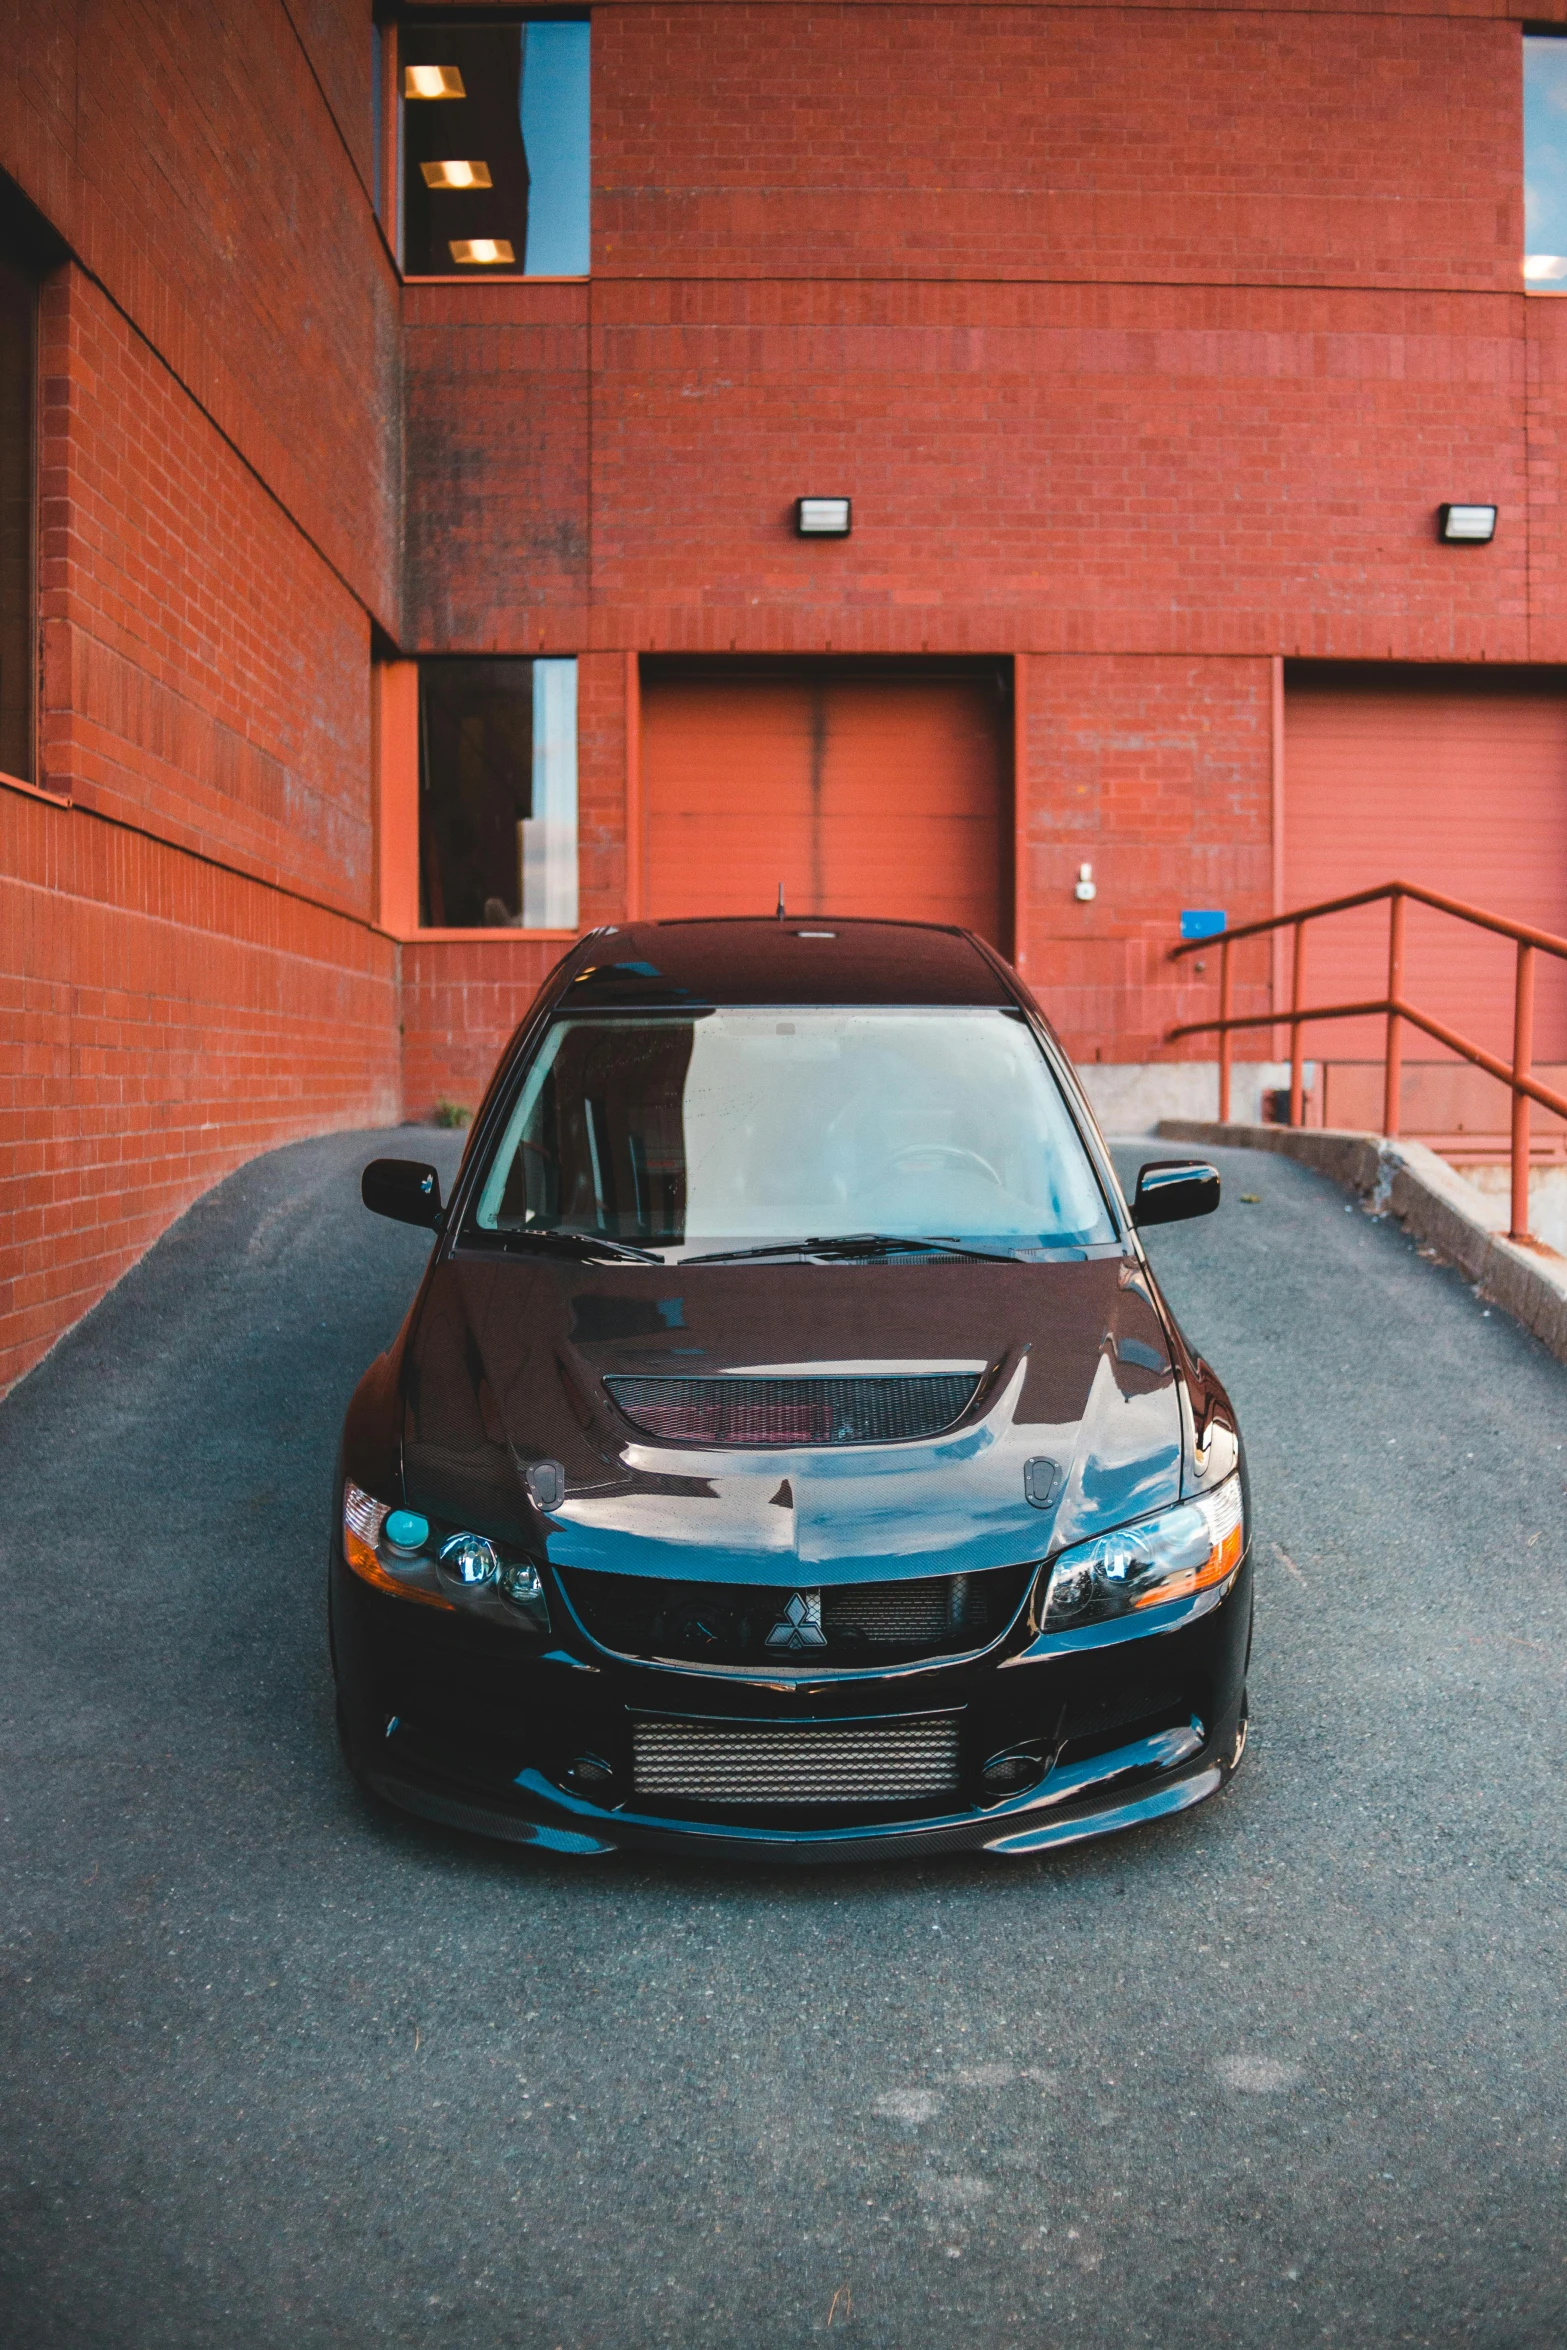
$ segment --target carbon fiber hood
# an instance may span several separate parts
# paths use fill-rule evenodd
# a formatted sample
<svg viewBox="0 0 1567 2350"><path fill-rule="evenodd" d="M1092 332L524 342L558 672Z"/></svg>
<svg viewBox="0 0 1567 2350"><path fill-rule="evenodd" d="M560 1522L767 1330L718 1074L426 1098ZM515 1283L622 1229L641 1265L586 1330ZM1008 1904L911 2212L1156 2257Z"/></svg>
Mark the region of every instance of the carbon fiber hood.
<svg viewBox="0 0 1567 2350"><path fill-rule="evenodd" d="M404 1357L403 1476L409 1505L542 1549L558 1565L707 1581L821 1586L1010 1566L1179 1498L1183 1441L1177 1377L1148 1274L1135 1260L1118 1256L1042 1264L882 1263L644 1267L458 1256L436 1266ZM790 1443L744 1448L648 1437L617 1408L605 1379L818 1378L853 1374L948 1376L973 1372L973 1399L956 1424L932 1435L890 1442ZM566 1497L545 1515L524 1484L529 1465L547 1459L564 1465ZM1024 1464L1044 1458L1059 1469L1047 1507L1029 1500Z"/></svg>

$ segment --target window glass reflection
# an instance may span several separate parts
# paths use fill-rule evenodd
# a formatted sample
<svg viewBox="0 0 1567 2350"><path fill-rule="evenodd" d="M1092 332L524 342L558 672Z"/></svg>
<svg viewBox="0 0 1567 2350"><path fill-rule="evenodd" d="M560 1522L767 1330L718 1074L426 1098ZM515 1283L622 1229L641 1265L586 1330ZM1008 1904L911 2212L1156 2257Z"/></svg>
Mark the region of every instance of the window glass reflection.
<svg viewBox="0 0 1567 2350"><path fill-rule="evenodd" d="M1001 1011L802 1008L561 1019L544 1039L482 1187L480 1228L562 1227L653 1246L699 1248L867 1232L1029 1247L1111 1242L1115 1236L1099 1186L1047 1063L1025 1025Z"/></svg>
<svg viewBox="0 0 1567 2350"><path fill-rule="evenodd" d="M1525 282L1537 288L1567 290L1567 39L1530 33L1523 38L1524 78Z"/></svg>
<svg viewBox="0 0 1567 2350"><path fill-rule="evenodd" d="M419 663L421 921L428 928L516 927L576 930L577 918L577 666L575 660L438 658Z"/></svg>
<svg viewBox="0 0 1567 2350"><path fill-rule="evenodd" d="M0 248L0 772L25 781L33 780L34 592L34 389L37 286L31 272Z"/></svg>
<svg viewBox="0 0 1567 2350"><path fill-rule="evenodd" d="M486 270L535 275L580 275L589 269L589 24L584 20L484 23L456 20L408 24L401 31L402 241L404 270L410 275L482 275Z"/></svg>

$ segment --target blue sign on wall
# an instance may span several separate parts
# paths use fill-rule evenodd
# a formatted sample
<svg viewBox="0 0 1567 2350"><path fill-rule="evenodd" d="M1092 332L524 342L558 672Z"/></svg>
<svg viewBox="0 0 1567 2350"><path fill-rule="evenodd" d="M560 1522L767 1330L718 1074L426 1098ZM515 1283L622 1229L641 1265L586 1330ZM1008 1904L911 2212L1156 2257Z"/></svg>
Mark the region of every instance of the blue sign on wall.
<svg viewBox="0 0 1567 2350"><path fill-rule="evenodd" d="M1180 933L1183 940L1197 940L1213 937L1225 931L1227 919L1225 911L1213 909L1184 909L1180 918Z"/></svg>

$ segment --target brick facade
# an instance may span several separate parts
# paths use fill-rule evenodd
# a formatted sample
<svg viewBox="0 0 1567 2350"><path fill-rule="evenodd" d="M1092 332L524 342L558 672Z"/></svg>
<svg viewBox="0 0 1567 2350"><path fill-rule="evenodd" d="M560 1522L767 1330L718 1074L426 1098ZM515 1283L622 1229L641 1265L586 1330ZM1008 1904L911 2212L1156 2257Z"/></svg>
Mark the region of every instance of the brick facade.
<svg viewBox="0 0 1567 2350"><path fill-rule="evenodd" d="M71 251L41 289L38 439L40 686L38 779L54 799L0 787L0 1388L22 1372L203 1189L259 1149L333 1126L386 1123L400 1112L396 947L373 927L369 661L372 623L394 632L400 618L399 288L368 205L370 43L356 12L318 6L303 42L282 9L229 0L88 12L43 0L12 12L0 101L0 163Z"/></svg>
<svg viewBox="0 0 1567 2350"><path fill-rule="evenodd" d="M579 654L582 923L618 919L637 885L629 811L637 654L1004 654L1017 663L1018 953L1082 1058L1143 1063L1196 1000L1163 959L1181 905L1272 908L1277 660L1567 662L1567 583L1558 541L1567 308L1521 294L1520 19L1492 0L1447 7L892 5L739 0L615 0L593 11L594 271L590 281L400 285L374 212L370 10L355 0L177 0L162 9L14 6L0 162L70 251L43 291L40 441L41 780L66 806L2 787L0 1384L20 1371L207 1182L272 1141L473 1099L559 944L542 938L408 939L382 929L369 663L395 650ZM1446 497L1495 499L1502 523L1489 550L1439 548L1431 512ZM796 540L790 503L809 490L852 494L856 530L843 545ZM1071 896L1085 858L1099 895Z"/></svg>

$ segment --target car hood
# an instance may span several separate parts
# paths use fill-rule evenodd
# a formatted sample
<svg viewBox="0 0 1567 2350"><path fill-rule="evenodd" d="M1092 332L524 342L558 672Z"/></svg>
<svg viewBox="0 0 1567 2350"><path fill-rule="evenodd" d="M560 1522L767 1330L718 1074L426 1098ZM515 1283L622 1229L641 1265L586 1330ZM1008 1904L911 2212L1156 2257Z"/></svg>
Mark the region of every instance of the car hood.
<svg viewBox="0 0 1567 2350"><path fill-rule="evenodd" d="M811 1586L970 1571L1019 1563L1178 1499L1183 1428L1176 1371L1147 1270L1124 1256L1037 1264L958 1262L639 1267L457 1256L434 1267L404 1357L403 1473L409 1505L539 1549L556 1565L686 1579ZM786 1445L741 1450L647 1439L620 1416L604 1383L610 1377L810 1376L928 1372L957 1365L978 1369L980 1385L967 1415L945 1434L887 1443ZM546 1513L532 1502L526 1472L543 1459L564 1465L565 1497ZM1030 1502L1024 1464L1044 1458L1058 1467L1048 1507Z"/></svg>

